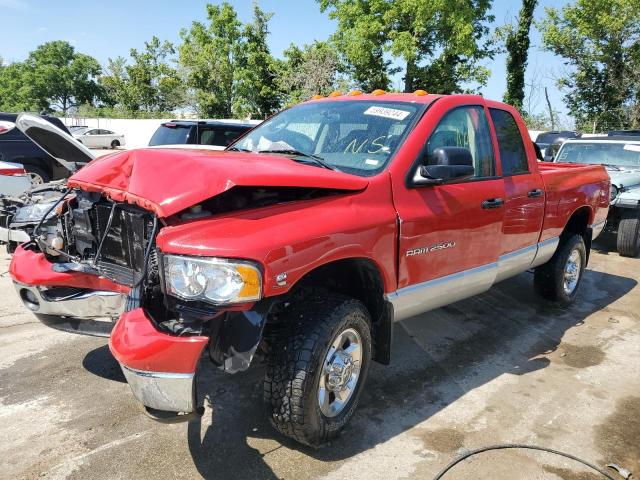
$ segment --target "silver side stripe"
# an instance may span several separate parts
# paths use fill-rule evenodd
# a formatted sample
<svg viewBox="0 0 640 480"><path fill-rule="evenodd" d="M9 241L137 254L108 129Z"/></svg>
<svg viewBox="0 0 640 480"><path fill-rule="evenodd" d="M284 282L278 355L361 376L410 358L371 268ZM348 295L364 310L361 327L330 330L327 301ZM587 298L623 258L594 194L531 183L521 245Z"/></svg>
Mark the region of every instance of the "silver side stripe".
<svg viewBox="0 0 640 480"><path fill-rule="evenodd" d="M399 321L481 293L487 290L495 283L523 272L529 269L546 263L553 255L559 243L559 237L555 237L534 245L517 250L501 256L496 262L402 288L392 293L387 295L387 300L391 302L394 308L394 320Z"/></svg>

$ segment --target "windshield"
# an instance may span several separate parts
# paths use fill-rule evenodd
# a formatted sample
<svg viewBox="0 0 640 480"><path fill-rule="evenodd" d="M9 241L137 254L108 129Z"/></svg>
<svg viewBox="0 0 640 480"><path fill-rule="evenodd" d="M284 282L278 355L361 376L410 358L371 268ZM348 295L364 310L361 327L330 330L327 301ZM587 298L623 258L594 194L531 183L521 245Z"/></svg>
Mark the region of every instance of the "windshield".
<svg viewBox="0 0 640 480"><path fill-rule="evenodd" d="M326 101L298 105L279 114L261 124L231 147L236 149L262 153L280 151L296 156L296 152L309 157L315 157L329 166L345 172L363 176L371 176L383 170L401 143L411 124L424 106L420 104L399 102L351 101Z"/></svg>
<svg viewBox="0 0 640 480"><path fill-rule="evenodd" d="M80 135L85 133L88 129L88 127L76 127L78 128L74 128L70 131L74 134Z"/></svg>
<svg viewBox="0 0 640 480"><path fill-rule="evenodd" d="M172 124L171 126L163 125L160 126L153 135L149 142L149 146L184 144L188 143L189 135L191 130L191 126L187 126Z"/></svg>
<svg viewBox="0 0 640 480"><path fill-rule="evenodd" d="M622 143L586 142L578 143L565 143L558 153L557 160L559 162L591 164L600 164L613 165L621 167L636 168L640 168L640 144Z"/></svg>

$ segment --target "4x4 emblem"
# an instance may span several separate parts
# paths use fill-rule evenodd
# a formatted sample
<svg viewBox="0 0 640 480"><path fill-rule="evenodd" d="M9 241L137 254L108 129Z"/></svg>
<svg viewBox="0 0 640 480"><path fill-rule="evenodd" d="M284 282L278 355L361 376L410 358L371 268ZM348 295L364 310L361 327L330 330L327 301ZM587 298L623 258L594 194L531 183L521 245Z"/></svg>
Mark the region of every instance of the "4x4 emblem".
<svg viewBox="0 0 640 480"><path fill-rule="evenodd" d="M424 254L435 251L440 250L451 248L456 246L455 241L449 241L437 243L427 247L422 247L406 250L406 257L417 255Z"/></svg>

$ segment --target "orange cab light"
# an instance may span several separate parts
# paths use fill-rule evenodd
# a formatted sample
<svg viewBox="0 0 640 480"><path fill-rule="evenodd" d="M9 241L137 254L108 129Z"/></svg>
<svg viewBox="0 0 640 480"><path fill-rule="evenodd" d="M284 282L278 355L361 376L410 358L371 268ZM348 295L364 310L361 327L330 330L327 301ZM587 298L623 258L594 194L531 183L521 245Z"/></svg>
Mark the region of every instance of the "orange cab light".
<svg viewBox="0 0 640 480"><path fill-rule="evenodd" d="M381 89L377 89L371 92L372 95L377 96L381 95L386 94L386 91L385 91Z"/></svg>
<svg viewBox="0 0 640 480"><path fill-rule="evenodd" d="M351 90L348 95L353 96L362 95L362 91L358 90Z"/></svg>
<svg viewBox="0 0 640 480"><path fill-rule="evenodd" d="M335 97L343 95L341 91L334 91L329 94L329 97Z"/></svg>
<svg viewBox="0 0 640 480"><path fill-rule="evenodd" d="M429 95L427 94L429 93L424 90L419 89L413 92L413 93L418 96L422 96Z"/></svg>
<svg viewBox="0 0 640 480"><path fill-rule="evenodd" d="M323 98L325 98L321 95L317 94L311 97L313 100L317 100Z"/></svg>

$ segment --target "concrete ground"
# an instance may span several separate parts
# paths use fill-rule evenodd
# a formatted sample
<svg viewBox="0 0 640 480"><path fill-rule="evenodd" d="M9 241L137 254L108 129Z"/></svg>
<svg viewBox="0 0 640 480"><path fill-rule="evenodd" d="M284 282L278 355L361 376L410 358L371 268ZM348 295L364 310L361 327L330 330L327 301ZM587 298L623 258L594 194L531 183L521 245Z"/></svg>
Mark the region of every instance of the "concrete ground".
<svg viewBox="0 0 640 480"><path fill-rule="evenodd" d="M487 293L397 325L392 367L373 366L358 410L344 435L319 451L301 447L276 434L262 415L261 396L263 368L259 363L243 373L231 377L205 365L198 386L207 406L205 414L199 422L169 425L155 423L142 415L103 339L76 336L45 328L20 304L7 275L0 279L0 478L147 479L184 478L237 479L384 479L403 478L430 479L453 458L469 449L502 442L526 443L559 449L599 465L614 462L640 474L640 259L625 259L606 249L593 253L578 303L564 310L541 302L532 293L530 273L503 283ZM546 454L511 450L481 454L459 465L443 479L469 480L534 479L594 480L602 478L575 463ZM0 256L0 272L7 269L9 257Z"/></svg>

